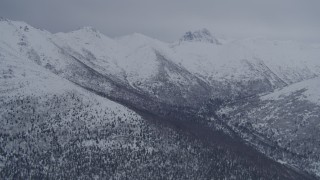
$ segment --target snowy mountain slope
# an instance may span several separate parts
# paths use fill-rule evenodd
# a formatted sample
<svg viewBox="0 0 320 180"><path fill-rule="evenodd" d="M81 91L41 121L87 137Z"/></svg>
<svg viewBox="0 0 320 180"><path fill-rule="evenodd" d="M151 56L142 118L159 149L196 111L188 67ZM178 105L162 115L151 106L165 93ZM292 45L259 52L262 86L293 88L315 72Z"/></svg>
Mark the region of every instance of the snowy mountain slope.
<svg viewBox="0 0 320 180"><path fill-rule="evenodd" d="M121 69L112 74L108 73L107 75L101 72L101 67L104 68L104 64L92 66L89 60L94 61L95 59L91 57L81 56L82 52L73 52L69 49L77 49L76 43L74 43L75 48L68 47L68 45L61 42L53 35L47 32L36 29L29 26L22 22L18 22L6 20L1 22L1 32L6 38L0 40L1 43L13 50L19 55L24 56L58 75L78 84L96 91L102 92L108 95L113 95L112 91L118 93L118 95L114 95L114 98L121 97L124 95L120 91L126 91L125 95L130 93L124 89L128 88L135 92L138 90L135 90L119 78L117 78L122 76L116 73L123 69ZM87 41L93 34L94 36L98 33L85 28L80 32L82 38L88 36ZM99 41L95 41L94 45L99 46ZM99 50L95 51L97 58ZM105 37L106 40L108 45L108 38ZM74 55L78 53L78 57ZM119 90L119 86L121 86L121 90ZM100 42L100 43L104 43L104 41ZM81 42L79 44L83 45Z"/></svg>
<svg viewBox="0 0 320 180"><path fill-rule="evenodd" d="M60 179L69 178L94 179L122 179L129 177L135 179L164 178L171 177L175 179L205 179L209 177L220 178L249 178L253 179L271 176L275 178L288 179L314 179L311 176L296 172L287 167L271 161L255 151L239 143L238 148L242 147L251 152L250 156L241 154L231 148L232 144L225 145L220 143L210 145L182 130L160 123L150 123L143 117L121 105L89 91L56 74L52 73L50 68L44 67L40 63L9 46L1 41L0 54L0 171L0 179L19 179L27 177L34 179ZM224 142L232 142L228 136L217 133L218 138L224 137ZM256 159L263 159L261 166L256 166ZM74 63L68 65L66 70L70 70L70 65L78 65Z"/></svg>
<svg viewBox="0 0 320 180"><path fill-rule="evenodd" d="M180 96L174 100L191 98L196 94L206 94L201 99L211 96L216 97L228 97L249 96L258 93L271 91L277 88L317 76L320 71L318 58L320 45L283 41L278 41L259 38L229 41L223 43L212 43L215 39L208 30L190 32L176 44L168 44L139 34L135 34L114 40L107 37L92 28L87 27L70 33L60 33L53 35L48 32L36 29L22 22L3 20L1 24L1 33L5 36L2 40L7 45L54 72L70 78L74 73L67 69L71 66L80 62L101 74L119 83L146 93L159 99L169 96ZM177 91L170 95L169 92L161 94L164 88L175 86L173 89ZM208 86L214 89L212 92L208 91ZM191 83L192 90L187 90ZM173 65L179 69L172 70ZM199 92L193 90L198 88ZM165 68L162 67L167 64Z"/></svg>
<svg viewBox="0 0 320 180"><path fill-rule="evenodd" d="M106 75L111 75L116 76L119 80L124 81L125 73L121 66L118 65L119 61L123 60L125 56L127 50L112 40L91 27L84 27L84 28L68 33L59 33L54 35L55 41L60 47L64 49L68 49L68 52L79 59L84 63L92 68L96 69L100 73Z"/></svg>
<svg viewBox="0 0 320 180"><path fill-rule="evenodd" d="M160 101L172 104L179 104L184 103L190 105L196 103L201 104L209 98L226 98L230 99L249 96L259 93L268 92L288 84L317 76L319 72L317 45L296 44L284 42L275 42L262 39L249 39L219 43L212 43L215 39L207 29L189 34L189 38L185 37L175 45L168 44L139 34L135 34L113 40L100 33L95 29L88 27L68 33L60 33L53 35L48 32L36 29L22 22L7 21L1 21L1 33L7 37L1 40L9 46L55 73L88 87L94 87L100 91L111 91L110 84L116 83L127 88L144 93ZM91 71L95 71L96 78L91 78ZM282 64L276 60L285 59ZM89 80L95 79L95 83ZM74 78L76 73L78 77Z"/></svg>
<svg viewBox="0 0 320 180"><path fill-rule="evenodd" d="M261 100L272 100L276 101L282 99L284 99L293 94L293 93L302 92L300 96L296 96L298 99L299 97L301 101L305 100L309 101L318 105L320 105L320 94L319 90L320 84L320 80L319 78L315 78L313 79L294 84L288 87L281 89L278 90L272 93L261 97Z"/></svg>
<svg viewBox="0 0 320 180"><path fill-rule="evenodd" d="M1 33L5 38L1 38L0 43L4 45L4 47L8 48L12 51L17 55L28 59L58 75L62 77L66 77L70 79L74 78L75 80L83 82L89 80L83 79L86 75L91 73L88 70L84 68L84 65L78 62L63 49L62 49L55 44L52 39L52 35L48 32L33 28L25 23L7 20L0 22L0 29ZM110 91L110 85L106 82L100 78L99 84L101 84L102 88L107 91ZM97 84L97 80L92 80L89 84ZM76 77L78 74L78 78Z"/></svg>
<svg viewBox="0 0 320 180"><path fill-rule="evenodd" d="M61 95L71 93L77 94L82 97L83 101L90 101L94 102L101 103L105 106L107 106L110 111L120 111L119 115L133 113L127 109L122 106L107 99L104 99L89 92L80 88L76 85L67 80L56 75L36 64L30 60L20 56L18 56L7 50L1 48L0 60L1 66L1 95L4 99L5 96L14 96L18 95L22 97L25 96L32 96L39 97L47 95Z"/></svg>
<svg viewBox="0 0 320 180"><path fill-rule="evenodd" d="M192 73L200 77L207 82L214 86L218 83L222 83L227 89L236 84L239 84L235 88L234 92L238 93L242 91L251 91L252 94L269 91L293 83L318 76L320 64L319 57L320 57L319 44L304 43L300 42L274 40L263 38L251 38L229 41L219 45L200 41L179 41L179 43L174 43L171 47L179 57L175 62L183 66ZM263 88L254 90L258 83ZM196 30L195 36L199 33ZM254 86L250 85L254 82Z"/></svg>
<svg viewBox="0 0 320 180"><path fill-rule="evenodd" d="M259 134L260 137L264 137L265 141L270 143L283 149L282 153L276 149L268 150L269 155L284 162L298 166L319 175L320 149L319 145L320 119L320 93L319 89L320 85L320 78L315 78L310 80L300 82L278 90L272 93L256 98L240 101L225 107L220 111L220 115L229 116L227 122L236 129L250 142L254 142L251 134Z"/></svg>
<svg viewBox="0 0 320 180"><path fill-rule="evenodd" d="M138 178L143 177L147 178L169 176L180 178L199 176L204 178L209 175L191 167L181 165L178 161L192 163L200 169L207 168L205 148L196 141L192 142L166 127L158 128L144 122L140 116L124 107L105 98L95 95L52 73L27 58L19 57L9 48L1 48L0 65L0 90L0 120L1 124L0 143L0 178L22 178L27 176L31 178L48 178L52 179L69 177L88 178L123 178L127 176ZM205 157L198 157L190 153L195 153L200 155ZM166 167L163 163L169 163L171 167ZM218 171L210 175L218 174L222 174ZM178 175L178 171L186 172ZM222 165L225 160L221 158ZM149 164L154 161L158 163ZM147 170L151 174L146 174Z"/></svg>
<svg viewBox="0 0 320 180"><path fill-rule="evenodd" d="M25 56L34 61L38 64L61 76L66 77L72 77L77 73L75 67L77 66L79 70L84 70L83 66L86 66L86 64L75 57L73 53L69 52L68 50L72 49L66 44L57 40L56 36L48 32L36 29L22 22L6 20L1 22L1 32L6 38L1 39L1 42L5 44L19 53L20 55ZM83 31L88 33L85 35L94 35L98 33L96 32L90 31L89 28L84 28ZM105 36L105 40L108 44L107 38ZM82 51L79 51L78 54L82 54ZM90 36L86 39L92 38ZM74 48L77 49L76 45Z"/></svg>
<svg viewBox="0 0 320 180"><path fill-rule="evenodd" d="M232 55L227 56L228 47L236 52L251 54L251 50L238 49L237 42L216 41L209 32L202 32L181 41L179 45L168 44L139 34L134 34L114 40L105 36L92 28L84 28L68 33L53 34L32 27L22 22L3 20L0 23L1 107L1 139L0 158L0 177L18 178L27 175L36 178L49 177L55 179L70 177L93 178L110 178L121 179L129 176L135 179L155 177L171 177L175 179L239 178L256 179L260 178L289 179L315 179L307 174L270 160L247 145L236 135L232 136L220 129L232 130L225 123L211 122L213 127L208 126L208 114L198 112L209 102L220 102L208 100L212 98L223 97L228 100L238 96L248 96L285 86L290 83L271 68L274 62L270 64L259 58L239 59ZM306 70L294 69L286 75L289 79L301 80L316 76L317 62L313 62L314 74L309 75L309 65ZM221 57L229 63L220 60L213 61L209 57ZM190 65L193 59L196 65ZM204 60L199 63L199 56Z"/></svg>
<svg viewBox="0 0 320 180"><path fill-rule="evenodd" d="M75 138L77 133L82 133L74 129L80 127L89 131L97 130L101 127L128 125L133 126L132 131L136 129L142 118L132 111L116 103L104 98L97 96L50 72L28 59L18 56L9 48L7 49L1 48L0 63L0 104L0 112L1 130L0 177L5 178L21 178L26 175L23 167L23 163L29 163L29 168L35 168L39 170L39 165L36 161L37 156L41 156L43 161L48 155L44 153L54 151L52 144L56 137L59 145L63 147L69 144ZM42 174L38 172L34 172L28 175L34 178ZM54 159L42 165L44 169L49 168L49 162L55 161ZM126 119L125 123L118 120L120 119ZM14 163L20 163L21 167L18 166ZM32 159L23 159L25 157ZM122 143L120 141L114 143Z"/></svg>
<svg viewBox="0 0 320 180"><path fill-rule="evenodd" d="M170 104L178 104L182 102L189 104L194 104L192 99L196 97L199 101L203 101L204 98L208 96L207 85L199 79L188 72L183 68L176 65L170 60L168 55L170 50L165 43L137 34L121 38L115 41L90 28L85 28L74 32L63 34L61 33L57 34L57 44L62 42L61 48L66 49L79 60L94 70L105 76L112 77L119 77L113 80L119 82L128 87L147 94L152 97Z"/></svg>
<svg viewBox="0 0 320 180"><path fill-rule="evenodd" d="M0 26L1 26L0 30L2 35L1 42L18 53L34 61L39 65L46 66L51 68L55 68L54 70L58 73L64 70L68 64L68 62L60 59L65 59L65 57L59 53L59 49L51 42L51 35L49 32L37 29L34 28L23 22L19 22L15 21L6 20L0 22Z"/></svg>

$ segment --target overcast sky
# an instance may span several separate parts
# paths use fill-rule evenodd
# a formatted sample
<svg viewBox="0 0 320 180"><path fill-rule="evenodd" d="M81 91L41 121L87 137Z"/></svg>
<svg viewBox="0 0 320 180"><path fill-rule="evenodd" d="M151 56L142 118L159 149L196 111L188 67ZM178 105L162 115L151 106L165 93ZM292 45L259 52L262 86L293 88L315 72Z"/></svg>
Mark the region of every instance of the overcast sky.
<svg viewBox="0 0 320 180"><path fill-rule="evenodd" d="M320 22L320 0L0 0L0 16L10 19L24 21L35 27L45 29L51 32L67 32L85 26L90 26L94 27L106 35L111 37L120 36L137 32L159 39L167 41L172 41L179 38L185 31L200 29L205 27L214 33L230 35L267 35L274 34L286 36L309 36L307 37L319 36Z"/></svg>

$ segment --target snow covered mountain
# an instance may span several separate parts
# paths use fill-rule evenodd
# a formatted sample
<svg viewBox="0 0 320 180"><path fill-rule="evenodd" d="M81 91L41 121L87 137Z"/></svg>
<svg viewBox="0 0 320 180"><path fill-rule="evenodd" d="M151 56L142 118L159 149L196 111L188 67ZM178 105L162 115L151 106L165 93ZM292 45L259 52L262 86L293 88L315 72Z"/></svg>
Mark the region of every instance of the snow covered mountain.
<svg viewBox="0 0 320 180"><path fill-rule="evenodd" d="M228 116L225 119L227 123L242 135L244 139L254 144L264 152L284 163L292 164L300 168L308 170L319 175L320 154L319 139L320 126L319 122L320 118L320 93L319 89L320 85L320 78L314 78L314 79L303 81L286 87L269 94L239 101L235 103L228 104L219 111L220 116ZM275 147L281 147L277 150Z"/></svg>
<svg viewBox="0 0 320 180"><path fill-rule="evenodd" d="M179 57L175 59L177 63L183 66L189 71L213 86L217 85L228 91L228 97L231 94L246 96L253 94L270 91L297 82L318 76L320 72L320 65L319 56L320 58L319 44L302 43L291 41L281 41L262 38L253 38L249 39L244 39L229 41L221 45L199 42L192 42L186 41L182 43L176 43L171 47Z"/></svg>
<svg viewBox="0 0 320 180"><path fill-rule="evenodd" d="M223 179L316 179L311 173L319 175L319 162L317 140L319 120L319 95L318 91L320 68L320 44L271 40L260 38L233 40L224 40L216 37L206 29L187 33L177 42L167 43L139 34L134 34L114 39L108 37L91 27L86 27L67 33L53 34L44 30L36 29L26 23L1 19L0 26L0 177L6 178L20 178L24 177L58 179L72 177L87 179L124 179L128 177L135 179L165 178L182 179L206 179L210 178ZM303 118L302 123L290 119L294 116ZM260 145L266 142L273 145L274 149L270 151L270 146ZM287 156L280 158L278 152L285 152ZM271 116L269 112L279 113Z"/></svg>
<svg viewBox="0 0 320 180"><path fill-rule="evenodd" d="M224 44L208 43L208 39L215 39L208 30L197 31L189 34L190 38L183 37L178 43L168 44L139 34L135 34L114 40L109 38L90 27L86 27L73 32L53 34L48 32L36 29L22 22L2 21L1 33L3 34L3 43L20 53L26 56L55 73L76 81L81 77L74 78L75 74L82 74L83 72L73 72L82 68L73 69L74 66L85 66L118 83L145 93L160 101L179 104L184 103L191 105L198 101L204 101L208 97L241 97L274 90L274 89L317 76L320 72L320 67L318 59L320 45L306 44L301 44L294 42L280 42L262 39L249 39L233 41ZM107 85L100 82L94 82L104 89Z"/></svg>
<svg viewBox="0 0 320 180"><path fill-rule="evenodd" d="M198 31L192 32L190 31L185 33L185 35L181 38L179 42L182 43L185 41L190 42L204 42L213 44L217 45L221 45L221 43L218 39L213 37L209 30L208 30L204 28L204 29Z"/></svg>

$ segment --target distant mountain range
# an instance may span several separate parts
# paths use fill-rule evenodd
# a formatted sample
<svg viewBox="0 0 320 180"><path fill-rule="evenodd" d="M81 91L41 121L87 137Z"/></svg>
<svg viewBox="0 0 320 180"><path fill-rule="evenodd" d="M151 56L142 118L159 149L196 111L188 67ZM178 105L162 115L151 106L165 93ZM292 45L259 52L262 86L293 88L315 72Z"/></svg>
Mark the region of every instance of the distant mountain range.
<svg viewBox="0 0 320 180"><path fill-rule="evenodd" d="M219 38L206 29L187 33L175 42L167 43L139 34L134 34L117 38L110 38L91 27L86 27L67 33L53 34L44 30L37 29L23 22L13 21L1 18L0 25L0 173L1 179L101 179L302 179L320 179L320 78L320 43L311 43L260 38L233 39Z"/></svg>

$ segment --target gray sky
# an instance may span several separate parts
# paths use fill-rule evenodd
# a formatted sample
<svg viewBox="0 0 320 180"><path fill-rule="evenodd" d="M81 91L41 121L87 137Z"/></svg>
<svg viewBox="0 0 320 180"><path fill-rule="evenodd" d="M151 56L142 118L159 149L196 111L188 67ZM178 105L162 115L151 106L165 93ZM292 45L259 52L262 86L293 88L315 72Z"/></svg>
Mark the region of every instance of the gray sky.
<svg viewBox="0 0 320 180"><path fill-rule="evenodd" d="M200 29L205 27L212 31L220 34L247 35L261 35L274 34L286 36L299 36L303 35L309 37L320 36L320 0L0 0L0 16L10 19L24 21L35 27L46 29L54 33L62 31L67 32L85 26L92 26L108 36L112 37L130 34L136 32L144 34L161 40L170 41L176 40L186 31Z"/></svg>

